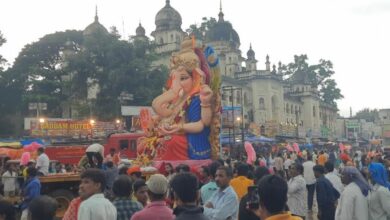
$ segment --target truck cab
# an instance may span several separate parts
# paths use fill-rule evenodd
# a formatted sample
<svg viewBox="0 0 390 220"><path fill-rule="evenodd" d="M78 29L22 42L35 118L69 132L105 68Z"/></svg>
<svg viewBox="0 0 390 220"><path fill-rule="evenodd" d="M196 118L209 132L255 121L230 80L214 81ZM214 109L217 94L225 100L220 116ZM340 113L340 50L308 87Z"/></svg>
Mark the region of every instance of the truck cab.
<svg viewBox="0 0 390 220"><path fill-rule="evenodd" d="M117 152L119 152L122 158L124 157L129 159L133 159L137 158L137 148L138 140L139 138L144 136L144 133L115 133L108 136L105 144L104 145L105 149L104 150L105 155L109 154L110 150L110 149L114 148Z"/></svg>

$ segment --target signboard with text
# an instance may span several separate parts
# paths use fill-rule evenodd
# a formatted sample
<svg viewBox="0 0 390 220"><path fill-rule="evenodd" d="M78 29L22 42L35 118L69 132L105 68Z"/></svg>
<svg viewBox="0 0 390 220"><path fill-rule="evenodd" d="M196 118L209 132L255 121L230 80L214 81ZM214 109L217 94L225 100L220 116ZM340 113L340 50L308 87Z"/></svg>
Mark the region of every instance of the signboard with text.
<svg viewBox="0 0 390 220"><path fill-rule="evenodd" d="M346 121L345 124L346 128L356 129L360 128L360 123L358 122Z"/></svg>
<svg viewBox="0 0 390 220"><path fill-rule="evenodd" d="M83 138L92 137L104 137L109 134L122 129L121 124L117 124L114 122L102 122L98 121L92 124L88 121L84 120L80 121L76 120L50 120L50 119L42 123L41 123L36 120L30 120L30 135L33 136L61 137Z"/></svg>

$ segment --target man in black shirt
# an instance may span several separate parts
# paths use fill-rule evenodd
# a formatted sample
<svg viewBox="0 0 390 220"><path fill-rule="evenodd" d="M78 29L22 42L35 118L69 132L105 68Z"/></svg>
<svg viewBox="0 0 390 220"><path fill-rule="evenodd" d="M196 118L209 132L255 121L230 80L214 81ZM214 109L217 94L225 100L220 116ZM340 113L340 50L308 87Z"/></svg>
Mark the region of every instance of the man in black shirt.
<svg viewBox="0 0 390 220"><path fill-rule="evenodd" d="M324 175L325 171L324 167L320 165L317 165L313 167L314 173L317 180L316 185L316 191L318 207L318 218L321 220L330 220L335 219L335 214L336 202L340 195L336 189L335 189L331 183Z"/></svg>
<svg viewBox="0 0 390 220"><path fill-rule="evenodd" d="M176 201L177 206L174 210L174 215L176 215L176 220L208 220L208 218L203 215L203 208L198 206L199 194L199 183L197 177L192 174L187 172L177 174L172 180L170 184L172 189L174 193L175 203Z"/></svg>

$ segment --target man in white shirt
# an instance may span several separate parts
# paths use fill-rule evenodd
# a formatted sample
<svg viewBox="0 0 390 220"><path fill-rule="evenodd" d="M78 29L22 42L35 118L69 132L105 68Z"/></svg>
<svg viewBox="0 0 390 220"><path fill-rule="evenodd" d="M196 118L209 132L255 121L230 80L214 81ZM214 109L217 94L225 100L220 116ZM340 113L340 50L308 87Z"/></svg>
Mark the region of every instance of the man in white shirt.
<svg viewBox="0 0 390 220"><path fill-rule="evenodd" d="M290 178L289 171L288 171L290 167L293 163L293 159L292 161L291 158L290 154L287 154L287 158L284 162L284 167L287 179L289 179Z"/></svg>
<svg viewBox="0 0 390 220"><path fill-rule="evenodd" d="M302 175L304 169L302 165L300 164L292 164L289 169L290 180L288 182L288 191L287 195L288 197L287 204L289 208L291 213L294 215L296 215L304 218L306 215L306 206L304 200L305 202L304 196L305 198L305 187L306 183Z"/></svg>
<svg viewBox="0 0 390 220"><path fill-rule="evenodd" d="M312 211L313 202L314 196L316 179L314 173L313 168L316 164L311 160L312 158L310 152L307 156L307 160L302 164L304 168L304 178L306 182L306 187L308 191L308 201L307 199L308 209L310 211Z"/></svg>
<svg viewBox="0 0 390 220"><path fill-rule="evenodd" d="M86 149L86 154L90 165L92 168L96 168L96 167L101 169L102 167L103 160L104 156L104 146L100 144L96 143L91 145ZM95 161L95 159L97 162L97 167Z"/></svg>
<svg viewBox="0 0 390 220"><path fill-rule="evenodd" d="M277 156L274 160L275 165L275 169L278 175L280 175L283 179L284 177L284 173L283 160L281 152L280 154L279 152Z"/></svg>
<svg viewBox="0 0 390 220"><path fill-rule="evenodd" d="M39 147L41 148L38 148L37 152L39 156L38 155L36 166L38 176L45 176L49 174L49 167L50 161L48 157L44 152L44 148L43 147Z"/></svg>
<svg viewBox="0 0 390 220"><path fill-rule="evenodd" d="M108 200L104 196L103 192L106 185L105 182L105 173L101 170L92 168L87 170L81 174L81 180L79 188L79 195L83 201L79 208L78 215L77 219L84 220L106 220L117 219L117 211L114 205Z"/></svg>
<svg viewBox="0 0 390 220"><path fill-rule="evenodd" d="M339 193L341 196L342 190L343 192L344 187L339 176L335 174L334 169L334 165L332 162L328 161L325 164L325 173L326 171L325 178L326 178L330 181L332 185Z"/></svg>

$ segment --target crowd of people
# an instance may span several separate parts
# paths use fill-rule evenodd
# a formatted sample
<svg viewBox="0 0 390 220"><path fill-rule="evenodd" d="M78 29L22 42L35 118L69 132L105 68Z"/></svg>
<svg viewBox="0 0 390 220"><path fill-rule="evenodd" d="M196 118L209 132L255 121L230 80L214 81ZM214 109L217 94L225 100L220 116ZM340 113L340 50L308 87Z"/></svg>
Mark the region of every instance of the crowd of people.
<svg viewBox="0 0 390 220"><path fill-rule="evenodd" d="M144 220L151 219L168 220L179 219L214 220L303 219L316 213L319 220L382 220L390 219L390 190L389 175L390 158L381 152L357 152L315 151L289 152L285 150L270 153L268 157L258 153L255 164L248 164L243 160L236 160L229 158L213 161L208 165L195 169L184 163L174 167L169 163L165 163L159 173L151 175L146 182L139 166L124 166L119 164L114 150L103 158L100 148L94 146L96 152L87 153L86 160L88 165L82 170L78 197L72 200L62 219L67 220L106 220L110 219L127 220ZM54 219L58 204L54 199L41 194L41 186L38 176L47 175L50 169L43 148L38 154L42 161L24 168L26 176L21 187L22 202L17 206L21 212L21 219L46 220ZM3 194L5 198L14 196L17 192L17 172L13 166L7 166L2 174ZM0 219L15 219L16 208L4 200L0 200Z"/></svg>

